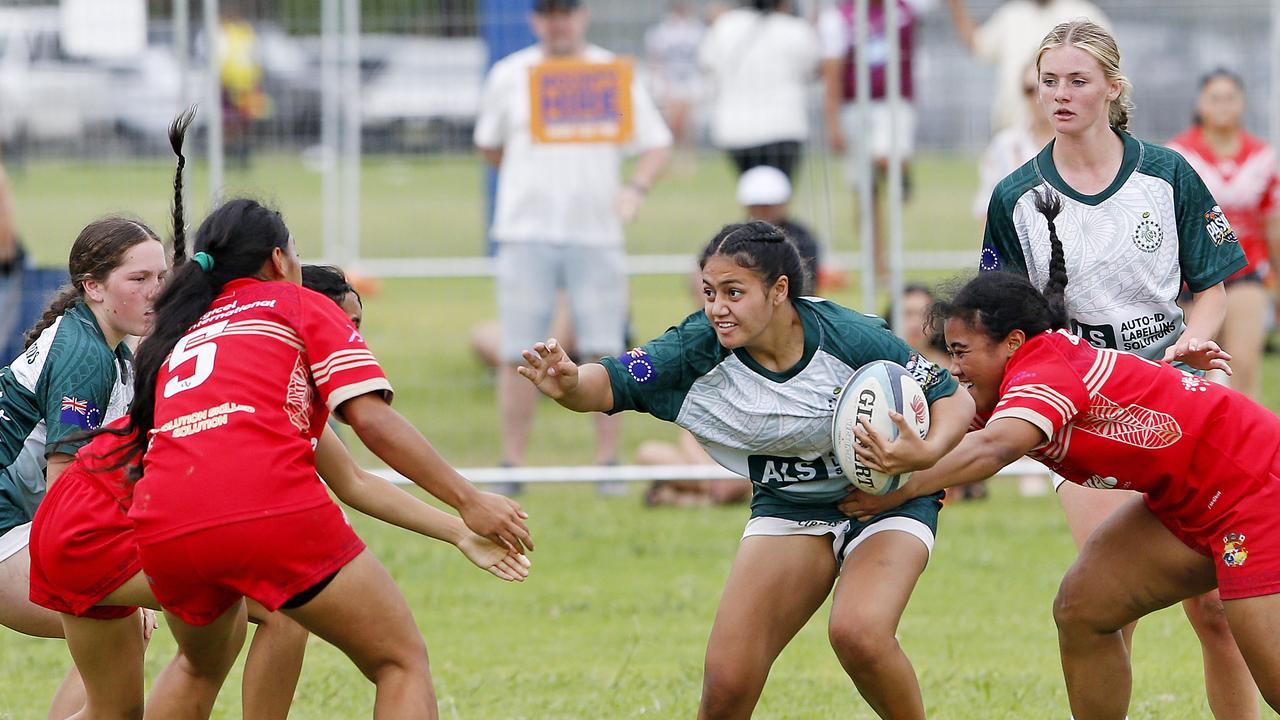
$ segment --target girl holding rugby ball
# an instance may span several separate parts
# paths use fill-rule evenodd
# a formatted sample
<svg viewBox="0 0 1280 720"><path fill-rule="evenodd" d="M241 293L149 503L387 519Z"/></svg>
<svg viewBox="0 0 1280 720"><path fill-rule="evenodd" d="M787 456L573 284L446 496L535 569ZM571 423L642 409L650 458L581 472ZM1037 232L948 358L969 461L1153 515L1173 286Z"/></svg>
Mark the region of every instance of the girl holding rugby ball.
<svg viewBox="0 0 1280 720"><path fill-rule="evenodd" d="M820 299L801 297L803 266L798 253L782 232L765 222L727 225L704 249L700 261L704 307L658 338L619 357L579 366L571 361L554 338L525 351L521 374L559 404L578 412L642 411L686 427L717 462L753 481L751 514L727 582L707 647L700 718L750 718L774 659L836 587L829 627L831 645L862 696L881 717L924 718L923 702L914 670L895 637L898 622L933 546L940 495L921 498L866 521L847 522L835 505L850 484L834 457L830 431L835 400L846 380L863 364L887 359L905 366L921 385L931 404L932 428L927 438L891 460L895 472L928 467L957 443L972 419L973 403L946 371L925 360L887 330L882 321Z"/></svg>

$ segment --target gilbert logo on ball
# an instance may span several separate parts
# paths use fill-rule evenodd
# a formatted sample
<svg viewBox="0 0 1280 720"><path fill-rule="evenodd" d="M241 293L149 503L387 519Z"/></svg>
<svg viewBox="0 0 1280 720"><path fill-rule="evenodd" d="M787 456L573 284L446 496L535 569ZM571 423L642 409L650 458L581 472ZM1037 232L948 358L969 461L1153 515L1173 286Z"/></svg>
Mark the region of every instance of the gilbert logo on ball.
<svg viewBox="0 0 1280 720"><path fill-rule="evenodd" d="M863 419L881 436L890 441L897 439L898 431L889 414L891 410L903 415L908 426L922 438L927 435L930 420L927 400L920 385L904 367L890 361L877 361L859 368L846 384L839 396L833 415L832 440L835 455L853 487L868 493L879 495L892 492L908 479L909 473L891 475L875 470L857 458L855 448L857 441L854 433Z"/></svg>

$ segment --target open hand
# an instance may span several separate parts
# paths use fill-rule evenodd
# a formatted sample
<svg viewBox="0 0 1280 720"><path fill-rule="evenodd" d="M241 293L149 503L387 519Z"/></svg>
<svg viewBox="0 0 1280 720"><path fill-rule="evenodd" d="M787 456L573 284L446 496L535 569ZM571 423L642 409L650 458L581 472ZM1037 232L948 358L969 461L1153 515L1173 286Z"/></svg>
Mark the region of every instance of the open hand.
<svg viewBox="0 0 1280 720"><path fill-rule="evenodd" d="M1163 360L1167 362L1181 362L1193 368L1205 371L1216 369L1224 372L1228 375L1233 374L1228 362L1233 358L1214 341L1188 337L1184 335L1173 345L1167 348Z"/></svg>
<svg viewBox="0 0 1280 720"><path fill-rule="evenodd" d="M457 547L472 563L505 581L523 582L528 576L531 562L527 556L510 550L474 533L470 533L459 542Z"/></svg>
<svg viewBox="0 0 1280 720"><path fill-rule="evenodd" d="M542 393L553 399L559 399L576 388L578 384L578 367L568 356L556 338L552 338L544 342L536 343L532 349L523 351L522 356L526 364L517 367L517 372L534 384Z"/></svg>

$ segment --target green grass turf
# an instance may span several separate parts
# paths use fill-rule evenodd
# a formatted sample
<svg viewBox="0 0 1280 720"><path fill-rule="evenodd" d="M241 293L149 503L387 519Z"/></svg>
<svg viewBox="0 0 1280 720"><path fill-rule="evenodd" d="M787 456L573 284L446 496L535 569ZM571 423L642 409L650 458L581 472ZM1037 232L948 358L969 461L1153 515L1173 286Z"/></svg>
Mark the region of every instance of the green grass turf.
<svg viewBox="0 0 1280 720"><path fill-rule="evenodd" d="M506 586L472 567L455 550L357 515L354 525L398 580L427 638L443 718L669 718L693 716L699 692L704 643L746 513L736 508L641 510L637 486L630 497L603 500L585 486L532 487L523 498L537 541L533 579L521 586ZM942 516L938 550L906 613L899 636L917 668L931 718L1067 718L1049 602L1074 552L1060 512L1053 498L1022 499L1001 481L990 501L949 507ZM490 280L391 280L366 305L366 335L398 389L396 405L457 465L489 465L499 458L491 373L469 357L466 331L494 313ZM478 167L471 160L372 160L365 166L366 245L387 254L472 254L479 251ZM21 227L42 260L57 263L84 222L97 214L126 208L165 228L167 166L159 162L108 166L41 163L14 178ZM1143 621L1136 640L1133 719L1207 718L1196 639L1177 610ZM788 647L773 670L757 718L873 717L842 672L825 639L825 607ZM692 178L672 178L654 190L644 219L632 231L631 247L637 252L690 252L734 212L722 161L708 158ZM943 156L920 159L907 223L913 248L976 248L976 223L968 217L970 160ZM40 718L69 660L63 643L0 633L0 719ZM373 689L338 652L313 639L291 718L367 718ZM306 253L318 245L319 179L300 166L279 158L263 158L252 176L232 175L235 188L256 188L279 203ZM586 463L591 459L590 420L543 402L538 413L529 456L532 464ZM692 303L683 277L639 277L632 285L636 338L647 340L688 313ZM624 462L643 438L674 438L674 428L649 418L630 416L624 429ZM239 663L214 716L239 717ZM150 678L173 652L172 638L162 629L148 654ZM1268 360L1264 377L1271 406L1276 408L1276 361ZM852 287L835 295L848 304L856 297Z"/></svg>

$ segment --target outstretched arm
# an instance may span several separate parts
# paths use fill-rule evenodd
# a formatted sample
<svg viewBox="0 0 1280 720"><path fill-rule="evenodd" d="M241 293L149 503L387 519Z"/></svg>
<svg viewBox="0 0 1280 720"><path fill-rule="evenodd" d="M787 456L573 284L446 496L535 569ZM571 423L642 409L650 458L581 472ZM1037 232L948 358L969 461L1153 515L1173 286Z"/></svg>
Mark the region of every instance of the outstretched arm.
<svg viewBox="0 0 1280 720"><path fill-rule="evenodd" d="M978 482L994 475L1000 470L1040 445L1046 440L1043 432L1033 424L1018 418L1007 417L994 420L986 428L967 433L955 448L930 468L913 473L906 484L894 492L881 496L873 496L856 490L840 502L840 509L846 514L861 520L896 507L912 499L933 494L947 488Z"/></svg>
<svg viewBox="0 0 1280 720"><path fill-rule="evenodd" d="M523 555L509 550L473 533L459 518L432 506L382 478L364 470L358 466L332 428L326 427L316 449L316 468L320 475L341 501L365 514L417 533L455 545L476 565L502 579L522 581L528 574L529 560Z"/></svg>
<svg viewBox="0 0 1280 720"><path fill-rule="evenodd" d="M517 552L533 549L530 533L523 519L527 516L516 502L500 495L479 491L449 465L413 425L391 407L379 393L366 393L342 402L341 413L367 447L391 467L431 494L458 510L468 527L497 544L508 547Z"/></svg>
<svg viewBox="0 0 1280 720"><path fill-rule="evenodd" d="M580 412L607 412L613 409L614 403L613 392L607 371L602 364L591 363L579 366L570 359L556 339L552 338L536 344L533 349L524 351L523 356L526 364L518 367L517 371L536 386L540 391L566 408Z"/></svg>

